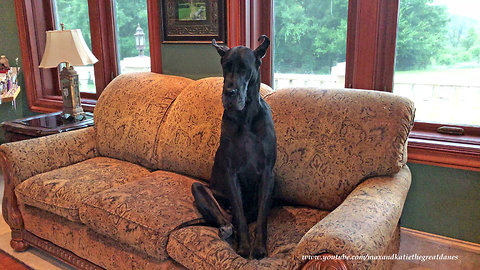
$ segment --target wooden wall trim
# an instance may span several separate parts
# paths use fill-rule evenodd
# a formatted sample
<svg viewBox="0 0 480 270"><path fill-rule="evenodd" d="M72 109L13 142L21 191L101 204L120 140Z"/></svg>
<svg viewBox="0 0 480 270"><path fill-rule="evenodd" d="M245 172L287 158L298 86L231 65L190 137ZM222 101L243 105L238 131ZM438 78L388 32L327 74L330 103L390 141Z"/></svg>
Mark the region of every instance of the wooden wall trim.
<svg viewBox="0 0 480 270"><path fill-rule="evenodd" d="M156 0L147 0L148 25L149 31L149 42L150 50L151 68L151 72L162 73L162 58L161 54L162 34L162 26L161 19L160 6L159 5L160 1Z"/></svg>
<svg viewBox="0 0 480 270"><path fill-rule="evenodd" d="M396 27L398 8L398 0L387 1L377 0L349 0L346 61L347 63L345 86L350 88L391 91L393 87L393 80L396 34Z"/></svg>
<svg viewBox="0 0 480 270"><path fill-rule="evenodd" d="M229 48L241 45L245 46L247 44L246 39L246 15L247 5L246 1L242 0L227 0L227 44Z"/></svg>
<svg viewBox="0 0 480 270"><path fill-rule="evenodd" d="M252 0L250 3L250 28L248 33L245 33L249 36L250 44L247 44L247 46L253 49L257 47L261 43L257 40L262 35L266 35L271 39L271 44L265 56L262 60L261 73L261 82L271 86L273 81L273 47L274 35L272 27L273 25L273 0Z"/></svg>
<svg viewBox="0 0 480 270"><path fill-rule="evenodd" d="M92 46L92 51L94 55L96 55L99 61L94 64L94 69L97 98L112 79L113 80L119 73L117 54L117 48L115 40L114 10L113 0L100 1L92 0L88 0Z"/></svg>
<svg viewBox="0 0 480 270"><path fill-rule="evenodd" d="M474 171L480 171L480 146L462 144L420 139L409 138L408 143L408 162L445 167L467 170Z"/></svg>

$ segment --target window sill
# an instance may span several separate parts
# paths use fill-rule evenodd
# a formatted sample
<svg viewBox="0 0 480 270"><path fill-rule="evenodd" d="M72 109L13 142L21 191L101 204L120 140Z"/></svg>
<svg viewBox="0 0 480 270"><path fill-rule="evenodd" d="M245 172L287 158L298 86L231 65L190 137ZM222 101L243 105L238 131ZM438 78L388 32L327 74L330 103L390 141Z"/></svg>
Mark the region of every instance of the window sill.
<svg viewBox="0 0 480 270"><path fill-rule="evenodd" d="M411 132L408 141L408 162L432 165L475 171L480 171L480 138L476 136L471 136L465 135L461 136L449 135L443 135L438 133L425 131L414 131Z"/></svg>
<svg viewBox="0 0 480 270"><path fill-rule="evenodd" d="M34 112L49 113L63 110L63 104L61 96L47 96L44 98L38 99L32 104L30 104L30 110ZM97 101L92 99L81 98L83 110L89 112L93 112Z"/></svg>

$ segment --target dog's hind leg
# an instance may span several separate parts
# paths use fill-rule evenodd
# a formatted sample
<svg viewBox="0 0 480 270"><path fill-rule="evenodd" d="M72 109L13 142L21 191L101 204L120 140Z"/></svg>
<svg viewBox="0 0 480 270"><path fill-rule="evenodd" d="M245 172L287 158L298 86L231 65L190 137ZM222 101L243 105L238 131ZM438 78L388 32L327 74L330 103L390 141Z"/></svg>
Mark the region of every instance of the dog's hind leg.
<svg viewBox="0 0 480 270"><path fill-rule="evenodd" d="M226 239L233 234L233 226L231 222L231 216L223 210L213 195L210 189L204 185L199 183L193 183L191 190L197 205L197 208L207 222L214 224L219 227L219 235L222 239Z"/></svg>

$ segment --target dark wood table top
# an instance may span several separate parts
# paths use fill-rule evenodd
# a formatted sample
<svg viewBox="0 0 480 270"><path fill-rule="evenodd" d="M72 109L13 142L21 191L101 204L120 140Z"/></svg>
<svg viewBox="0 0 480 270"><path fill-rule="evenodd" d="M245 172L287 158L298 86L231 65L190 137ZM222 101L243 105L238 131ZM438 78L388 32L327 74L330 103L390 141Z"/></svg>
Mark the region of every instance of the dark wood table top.
<svg viewBox="0 0 480 270"><path fill-rule="evenodd" d="M44 136L68 131L88 127L94 125L93 117L93 113L86 112L86 119L81 121L71 121L64 119L61 115L62 112L54 112L56 113L41 114L41 115L8 121L1 123L0 126L7 132L16 133L34 137Z"/></svg>

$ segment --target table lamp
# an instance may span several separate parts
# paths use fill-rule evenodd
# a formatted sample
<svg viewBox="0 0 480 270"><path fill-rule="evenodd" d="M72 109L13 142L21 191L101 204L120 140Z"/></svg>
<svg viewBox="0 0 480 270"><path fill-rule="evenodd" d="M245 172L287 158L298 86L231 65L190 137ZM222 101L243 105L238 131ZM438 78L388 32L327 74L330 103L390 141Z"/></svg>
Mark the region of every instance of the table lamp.
<svg viewBox="0 0 480 270"><path fill-rule="evenodd" d="M60 73L60 80L63 103L63 118L70 120L81 120L85 119L85 114L81 106L80 92L79 88L78 73L74 70L73 66L82 66L96 63L98 60L92 53L87 46L83 37L80 29L67 30L63 30L63 23L62 30L46 31L46 48L41 62L39 68L55 68L62 63L67 63Z"/></svg>

